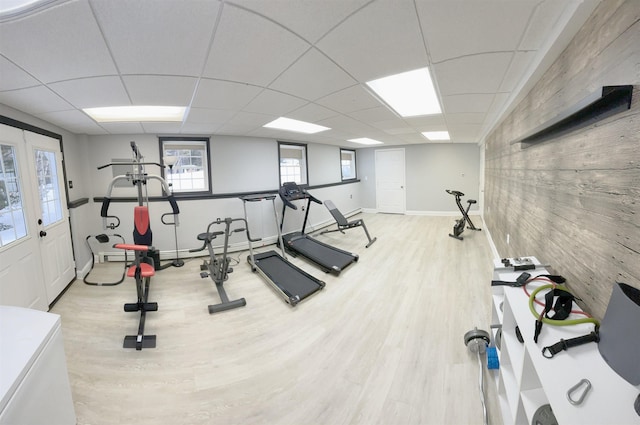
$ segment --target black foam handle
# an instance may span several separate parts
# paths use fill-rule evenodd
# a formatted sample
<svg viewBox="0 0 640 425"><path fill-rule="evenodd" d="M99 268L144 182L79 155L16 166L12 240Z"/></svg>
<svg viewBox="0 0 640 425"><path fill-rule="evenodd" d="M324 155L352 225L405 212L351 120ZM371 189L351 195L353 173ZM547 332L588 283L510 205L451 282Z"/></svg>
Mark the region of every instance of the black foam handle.
<svg viewBox="0 0 640 425"><path fill-rule="evenodd" d="M110 203L111 199L107 197L106 196L103 200L102 206L101 209L101 217L108 217L108 213L107 213Z"/></svg>
<svg viewBox="0 0 640 425"><path fill-rule="evenodd" d="M168 198L168 200L171 206L173 215L174 214L178 214L180 213L179 208L176 201L175 197L173 195L169 195Z"/></svg>

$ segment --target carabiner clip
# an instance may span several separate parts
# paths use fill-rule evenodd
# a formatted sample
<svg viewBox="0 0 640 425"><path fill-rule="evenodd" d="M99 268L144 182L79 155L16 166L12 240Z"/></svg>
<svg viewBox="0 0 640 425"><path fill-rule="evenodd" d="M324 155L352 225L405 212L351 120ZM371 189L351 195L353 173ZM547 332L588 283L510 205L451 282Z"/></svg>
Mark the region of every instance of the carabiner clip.
<svg viewBox="0 0 640 425"><path fill-rule="evenodd" d="M574 386L569 389L567 393L567 397L570 403L574 405L581 405L584 400L587 394L590 390L592 385L588 379L583 379ZM576 400L572 398L573 393L577 391L581 386L585 386L579 398Z"/></svg>

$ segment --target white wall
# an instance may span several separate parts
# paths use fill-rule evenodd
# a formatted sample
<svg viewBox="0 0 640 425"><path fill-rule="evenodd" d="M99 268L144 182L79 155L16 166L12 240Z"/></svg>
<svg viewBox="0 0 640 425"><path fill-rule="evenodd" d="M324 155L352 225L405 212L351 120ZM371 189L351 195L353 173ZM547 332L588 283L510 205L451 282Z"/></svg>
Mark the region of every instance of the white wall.
<svg viewBox="0 0 640 425"><path fill-rule="evenodd" d="M476 144L431 143L425 144L398 146L392 148L405 148L406 200L407 213L431 213L454 214L459 213L453 197L445 192L445 189L458 190L466 194L462 202L466 204L467 199L479 200L480 190L480 149ZM373 148L357 149L357 160L358 176L361 180L362 208L369 209L376 209L375 170L375 150L389 148ZM474 204L470 211L478 211L478 204Z"/></svg>

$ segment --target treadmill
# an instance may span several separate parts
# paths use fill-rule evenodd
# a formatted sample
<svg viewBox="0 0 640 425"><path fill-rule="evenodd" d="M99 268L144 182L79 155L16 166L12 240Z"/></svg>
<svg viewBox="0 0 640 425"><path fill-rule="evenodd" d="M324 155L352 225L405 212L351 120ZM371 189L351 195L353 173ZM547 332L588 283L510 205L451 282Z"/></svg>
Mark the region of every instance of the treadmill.
<svg viewBox="0 0 640 425"><path fill-rule="evenodd" d="M282 236L278 223L277 211L275 205L276 194L259 195L250 195L239 197L243 202L244 213L247 224L247 236L250 254L247 258L253 272L258 272L271 287L288 303L293 307L303 300L325 287L325 282L321 281L288 261L283 247ZM278 235L278 240L282 255L273 250L262 253L253 253L252 242L260 242L261 238L252 238L250 234L246 206L247 202L259 202L265 200L272 201Z"/></svg>
<svg viewBox="0 0 640 425"><path fill-rule="evenodd" d="M306 224L307 222L311 201L322 205L322 202L310 194L294 182L286 182L279 188L279 195L283 202L282 220L280 224L280 232L282 233L286 209L287 207L297 210L298 208L292 201L307 199L306 211L301 231L289 233L282 236L283 241L286 249L293 255L299 254L314 263L324 271L339 275L342 270L352 263L358 261L358 255L337 248L314 239L305 233Z"/></svg>

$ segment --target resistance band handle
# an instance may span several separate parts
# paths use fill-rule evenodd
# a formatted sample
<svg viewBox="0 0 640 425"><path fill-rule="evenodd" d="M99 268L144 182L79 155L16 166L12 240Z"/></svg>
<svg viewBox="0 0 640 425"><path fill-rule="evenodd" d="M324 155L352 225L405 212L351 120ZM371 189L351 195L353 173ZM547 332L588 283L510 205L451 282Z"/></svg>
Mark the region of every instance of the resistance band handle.
<svg viewBox="0 0 640 425"><path fill-rule="evenodd" d="M543 356L547 358L552 358L556 354L564 350L581 345L592 342L599 342L599 334L594 331L589 334L582 336L566 340L562 339L557 343L551 346L544 347L542 351Z"/></svg>
<svg viewBox="0 0 640 425"><path fill-rule="evenodd" d="M503 286L520 287L525 285L531 276L528 272L523 272L516 280L515 282L509 282L496 280L492 280L491 285L492 286Z"/></svg>

